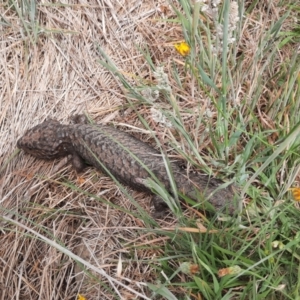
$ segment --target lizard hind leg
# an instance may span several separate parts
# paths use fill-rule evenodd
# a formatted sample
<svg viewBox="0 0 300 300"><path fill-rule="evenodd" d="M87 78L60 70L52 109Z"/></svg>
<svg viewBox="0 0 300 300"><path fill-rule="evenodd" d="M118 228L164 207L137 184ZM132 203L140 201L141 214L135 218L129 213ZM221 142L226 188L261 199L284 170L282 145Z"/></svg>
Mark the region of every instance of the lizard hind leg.
<svg viewBox="0 0 300 300"><path fill-rule="evenodd" d="M151 204L154 206L154 211L152 214L152 216L156 219L161 219L165 217L169 212L169 208L165 201L160 197L158 195L154 195L151 200Z"/></svg>

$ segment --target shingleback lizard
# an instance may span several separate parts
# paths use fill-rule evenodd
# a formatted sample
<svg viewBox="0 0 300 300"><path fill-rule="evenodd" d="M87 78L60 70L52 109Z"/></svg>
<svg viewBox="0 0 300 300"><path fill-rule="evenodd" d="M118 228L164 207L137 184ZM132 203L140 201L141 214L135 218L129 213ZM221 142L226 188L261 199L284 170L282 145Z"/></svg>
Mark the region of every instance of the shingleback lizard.
<svg viewBox="0 0 300 300"><path fill-rule="evenodd" d="M127 133L106 125L96 125L88 124L80 115L73 118L76 124L64 125L55 120L47 120L27 131L24 136L19 139L17 143L18 148L22 149L26 152L38 158L45 159L52 159L72 155L72 163L77 171L81 171L85 167L85 162L107 173L110 173L120 182L137 190L151 192L148 184L146 184L146 179L156 177L171 194L172 190L169 177L164 160L160 152ZM204 198L211 203L216 210L226 212L232 215L238 211L239 201L235 191L235 186L231 184L224 188L220 186L225 183L218 179L209 177L208 175L196 173L188 173L184 170L174 161L169 164L179 194L184 195L195 201L203 201ZM157 196L153 196L153 202L157 217L161 217L166 210L167 206L165 202Z"/></svg>

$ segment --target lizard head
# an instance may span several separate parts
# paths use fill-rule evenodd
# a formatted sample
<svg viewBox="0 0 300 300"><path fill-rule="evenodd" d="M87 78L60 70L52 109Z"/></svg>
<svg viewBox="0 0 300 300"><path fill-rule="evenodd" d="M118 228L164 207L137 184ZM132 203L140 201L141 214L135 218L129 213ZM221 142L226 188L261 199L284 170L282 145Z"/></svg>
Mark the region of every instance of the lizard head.
<svg viewBox="0 0 300 300"><path fill-rule="evenodd" d="M71 145L68 141L68 136L61 130L67 125L61 125L58 121L50 119L28 130L17 142L17 147L34 156L38 158L45 159L52 159L68 155L71 151L70 149Z"/></svg>

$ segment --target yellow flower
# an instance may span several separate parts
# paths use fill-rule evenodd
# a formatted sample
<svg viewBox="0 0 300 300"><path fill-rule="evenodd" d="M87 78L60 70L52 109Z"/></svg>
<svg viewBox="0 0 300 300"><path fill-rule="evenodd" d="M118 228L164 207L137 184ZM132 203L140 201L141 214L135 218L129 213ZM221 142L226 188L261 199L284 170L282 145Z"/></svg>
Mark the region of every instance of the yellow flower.
<svg viewBox="0 0 300 300"><path fill-rule="evenodd" d="M83 295L79 294L78 293L78 297L77 300L86 300L86 299Z"/></svg>
<svg viewBox="0 0 300 300"><path fill-rule="evenodd" d="M187 56L190 52L190 46L185 42L179 42L181 43L176 43L174 46L178 53L183 56Z"/></svg>
<svg viewBox="0 0 300 300"><path fill-rule="evenodd" d="M300 203L300 188L296 187L295 188L291 188L289 189L292 193L293 197L295 201L299 201Z"/></svg>

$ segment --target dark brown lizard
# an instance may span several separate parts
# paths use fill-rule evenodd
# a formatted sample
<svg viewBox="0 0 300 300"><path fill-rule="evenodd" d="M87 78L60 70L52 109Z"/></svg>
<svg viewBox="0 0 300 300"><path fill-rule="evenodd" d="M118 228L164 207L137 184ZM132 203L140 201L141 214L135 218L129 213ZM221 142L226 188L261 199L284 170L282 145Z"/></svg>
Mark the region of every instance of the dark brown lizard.
<svg viewBox="0 0 300 300"><path fill-rule="evenodd" d="M107 173L111 173L117 180L137 190L151 192L147 179L151 178L162 183L167 190L172 194L172 188L170 182L170 178L167 171L167 166L160 152L132 136L111 126L87 124L79 115L73 119L78 123L68 125L64 125L55 120L47 120L27 131L23 137L18 140L17 147L34 156L43 159L53 159L66 156L72 154L72 163L77 171L81 171L85 167L85 162ZM232 185L223 188L224 182L218 179L196 173L191 173L187 176L186 172L176 162L169 162L170 169L179 194L184 195L200 203L207 200L218 210L232 214L238 212L239 201L235 193L235 187ZM160 198L156 195L153 199L153 203L158 216L162 216L166 210L167 204Z"/></svg>

